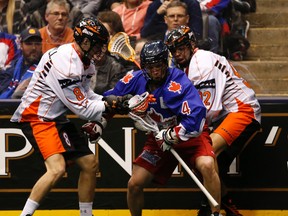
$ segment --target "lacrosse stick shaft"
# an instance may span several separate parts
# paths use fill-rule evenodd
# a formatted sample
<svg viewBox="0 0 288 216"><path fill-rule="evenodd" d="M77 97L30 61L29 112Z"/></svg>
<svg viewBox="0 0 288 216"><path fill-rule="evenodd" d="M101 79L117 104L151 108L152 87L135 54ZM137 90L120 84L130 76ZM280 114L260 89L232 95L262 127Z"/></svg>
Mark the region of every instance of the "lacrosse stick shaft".
<svg viewBox="0 0 288 216"><path fill-rule="evenodd" d="M135 60L133 61L136 66L140 69L141 69L140 64Z"/></svg>
<svg viewBox="0 0 288 216"><path fill-rule="evenodd" d="M184 161L179 155L173 148L170 148L170 151L182 166L194 181L212 204L214 207L218 207L219 205L216 201L207 190L204 186L195 175L187 165ZM134 121L136 121L140 122L145 129L154 133L155 134L159 133L159 129L157 123L148 115L144 118L137 115L132 112L130 112L129 115Z"/></svg>
<svg viewBox="0 0 288 216"><path fill-rule="evenodd" d="M212 204L214 207L218 207L220 205L217 202L211 195L204 186L195 175L183 160L176 151L172 148L171 147L170 151L182 166L194 181Z"/></svg>

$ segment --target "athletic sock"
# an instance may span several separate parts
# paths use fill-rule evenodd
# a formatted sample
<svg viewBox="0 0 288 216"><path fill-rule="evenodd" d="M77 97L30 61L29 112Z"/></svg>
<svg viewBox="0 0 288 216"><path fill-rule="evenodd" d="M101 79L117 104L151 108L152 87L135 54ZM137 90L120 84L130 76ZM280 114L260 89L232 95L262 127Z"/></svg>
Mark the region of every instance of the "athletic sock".
<svg viewBox="0 0 288 216"><path fill-rule="evenodd" d="M38 207L39 207L39 203L36 202L28 198L22 211L20 215L21 216L25 216L31 214L29 215L33 215L33 214Z"/></svg>
<svg viewBox="0 0 288 216"><path fill-rule="evenodd" d="M80 214L80 216L92 216L92 208L93 202L86 203L82 202L79 202Z"/></svg>

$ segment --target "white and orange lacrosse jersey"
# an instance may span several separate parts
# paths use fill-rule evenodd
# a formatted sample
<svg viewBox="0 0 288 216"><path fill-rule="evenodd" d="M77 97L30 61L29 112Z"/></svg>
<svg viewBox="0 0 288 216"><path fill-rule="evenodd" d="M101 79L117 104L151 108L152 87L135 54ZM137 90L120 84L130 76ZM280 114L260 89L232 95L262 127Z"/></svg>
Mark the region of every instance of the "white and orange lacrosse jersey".
<svg viewBox="0 0 288 216"><path fill-rule="evenodd" d="M93 64L89 64L88 68L84 68L83 63L75 49L72 42L50 50L45 53L41 59L23 96L20 104L11 119L12 122L54 121L63 119L67 110L70 110L81 118L87 120L99 121L105 108L104 101L102 101L102 96L94 93L89 87L90 79L95 72L95 68Z"/></svg>
<svg viewBox="0 0 288 216"><path fill-rule="evenodd" d="M207 120L209 125L231 112L244 112L249 115L260 123L261 121L261 109L258 100L256 99L254 90L249 85L239 74L236 70L226 58L209 51L198 49L196 49L194 54L190 61L188 78L190 79L198 90L204 104L207 109Z"/></svg>

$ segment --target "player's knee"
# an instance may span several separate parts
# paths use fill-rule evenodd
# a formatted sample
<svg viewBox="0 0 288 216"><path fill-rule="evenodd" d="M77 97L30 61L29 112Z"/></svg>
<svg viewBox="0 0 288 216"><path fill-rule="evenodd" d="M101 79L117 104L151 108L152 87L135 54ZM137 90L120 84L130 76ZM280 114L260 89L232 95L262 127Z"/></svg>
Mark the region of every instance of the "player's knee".
<svg viewBox="0 0 288 216"><path fill-rule="evenodd" d="M65 166L57 165L59 166L54 166L53 168L48 170L47 172L51 175L53 179L57 179L56 180L63 177L66 171Z"/></svg>
<svg viewBox="0 0 288 216"><path fill-rule="evenodd" d="M132 178L130 178L130 180L128 182L128 190L130 194L138 194L142 192L143 190L143 186L141 185Z"/></svg>
<svg viewBox="0 0 288 216"><path fill-rule="evenodd" d="M200 171L203 176L212 176L212 173L213 175L215 171L216 172L215 168L215 164L213 158L208 157L204 160L201 160L201 163L197 166L199 171Z"/></svg>
<svg viewBox="0 0 288 216"><path fill-rule="evenodd" d="M99 168L99 164L95 156L93 155L88 155L90 156L86 156L85 159L84 163L81 163L81 167L82 171L91 172L96 173L97 172Z"/></svg>

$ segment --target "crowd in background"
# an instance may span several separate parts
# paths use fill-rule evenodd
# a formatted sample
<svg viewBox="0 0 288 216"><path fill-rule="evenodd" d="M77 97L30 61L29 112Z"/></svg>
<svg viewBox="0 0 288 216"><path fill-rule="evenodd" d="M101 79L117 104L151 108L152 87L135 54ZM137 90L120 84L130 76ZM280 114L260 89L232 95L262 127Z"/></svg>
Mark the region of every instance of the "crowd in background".
<svg viewBox="0 0 288 216"><path fill-rule="evenodd" d="M139 53L145 41L160 39L164 40L168 33L180 25L188 25L193 31L198 41L199 47L221 54L232 60L243 60L249 47L249 42L247 38L249 23L242 15L256 11L255 1L249 0L213 0L209 1L195 0L88 0L0 0L0 10L1 14L0 25L0 99L20 98L26 87L43 53L50 49L73 41L73 27L84 17L94 16L101 20L109 32L111 38L118 32L126 32L129 36L131 45L136 50L136 60L139 59ZM133 63L111 55L110 55L106 46L107 52L101 62L96 65L97 73L92 80L91 86L97 94L101 94L114 86L117 81L128 71L137 69Z"/></svg>

